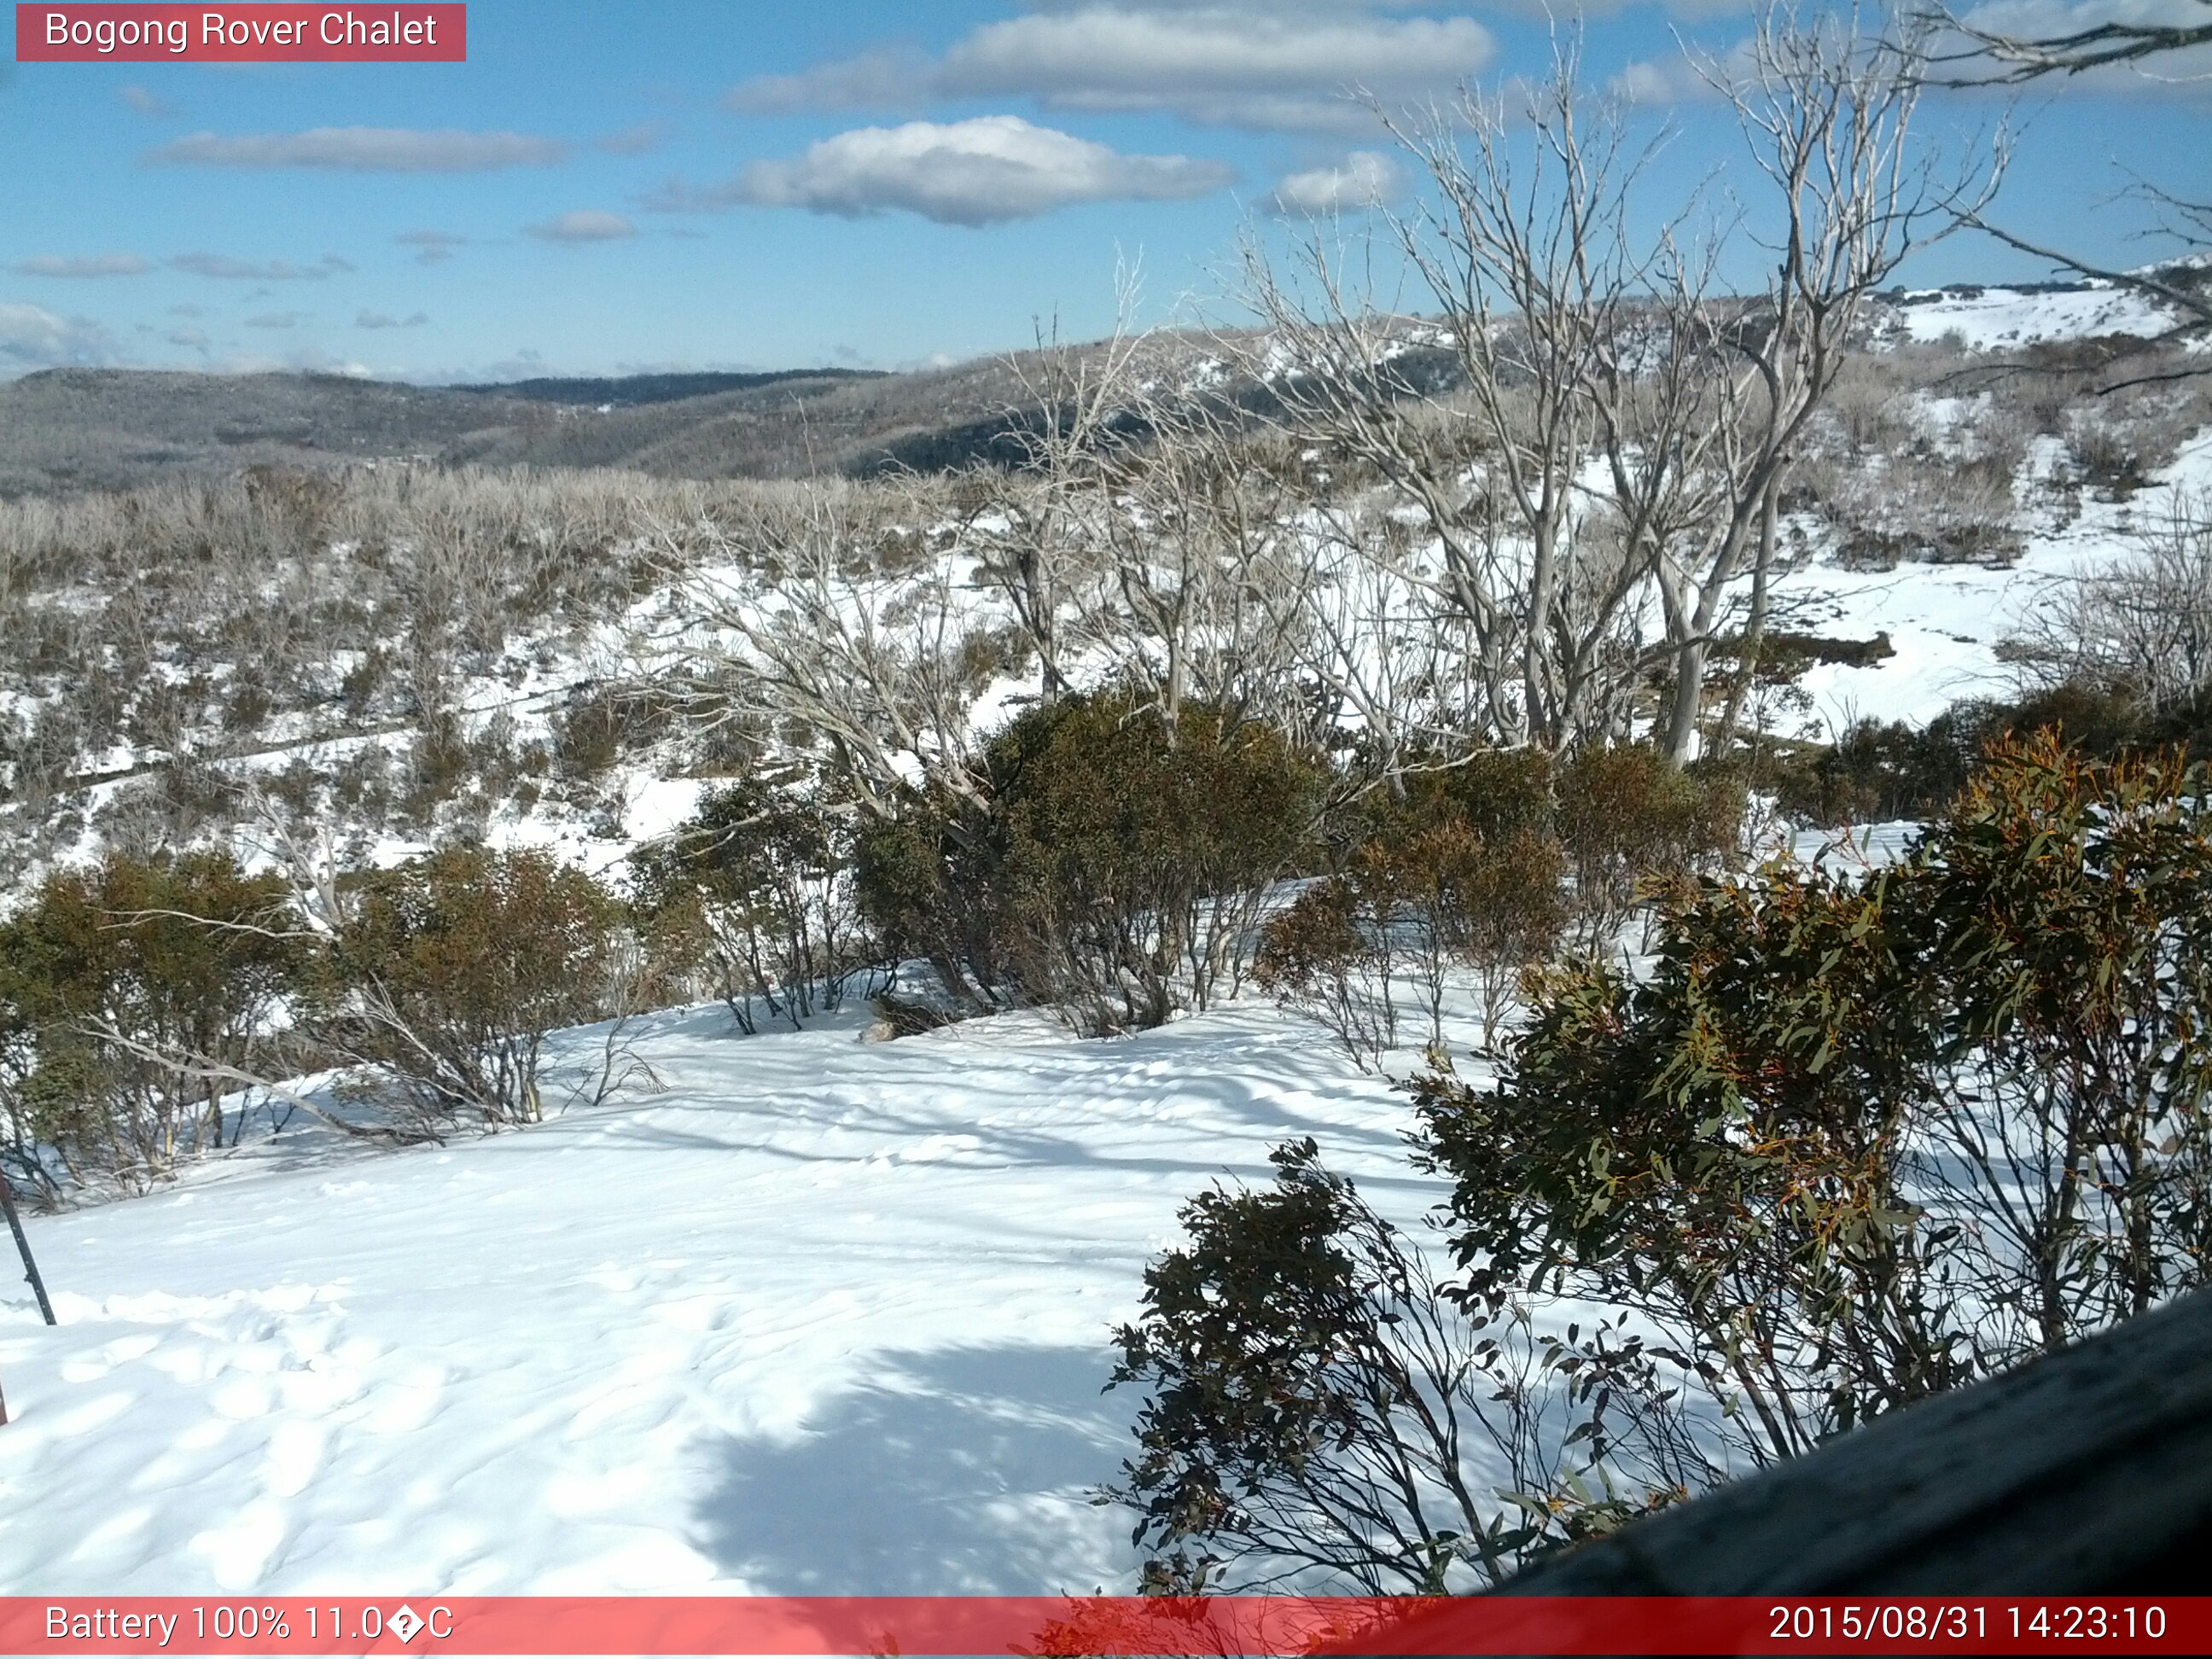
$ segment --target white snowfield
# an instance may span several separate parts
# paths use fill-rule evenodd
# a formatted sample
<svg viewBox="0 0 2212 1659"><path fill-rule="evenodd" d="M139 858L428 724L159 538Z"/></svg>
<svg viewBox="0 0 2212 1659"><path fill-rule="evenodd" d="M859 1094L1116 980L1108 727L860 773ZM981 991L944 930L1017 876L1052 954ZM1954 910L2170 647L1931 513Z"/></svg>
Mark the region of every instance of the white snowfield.
<svg viewBox="0 0 2212 1659"><path fill-rule="evenodd" d="M1929 343L1955 333L1971 350L1996 350L2050 341L2116 335L2153 337L2173 329L2177 316L2169 307L2133 289L2095 280L2052 289L2023 289L1997 286L1948 290L1922 290L1904 295L1898 312L1911 338Z"/></svg>
<svg viewBox="0 0 2212 1659"><path fill-rule="evenodd" d="M2021 631L2070 577L2136 551L2140 530L2156 527L2181 502L2212 501L2212 431L2185 441L2172 462L2152 483L2124 502L2083 495L2077 517L2030 530L2018 558L2004 568L1907 562L1891 570L1856 572L1816 557L1775 580L1775 604L1790 627L1841 638L1866 638L1887 631L1895 655L1865 667L1821 664L1808 672L1802 684L1813 702L1818 736L1830 737L1858 717L1924 722L1962 698L2003 694L2017 688L2017 675L1997 653L2001 642Z"/></svg>
<svg viewBox="0 0 2212 1659"><path fill-rule="evenodd" d="M159 1194L26 1222L62 1324L43 1328L8 1255L0 1373L13 1423L0 1431L0 1589L10 1593L1045 1593L1133 1589L1132 1515L1087 1501L1129 1451L1134 1391L1106 1394L1112 1326L1137 1312L1145 1263L1175 1235L1177 1204L1218 1177L1265 1182L1271 1145L1311 1132L1377 1201L1410 1221L1436 1196L1402 1159L1407 1099L1353 1070L1322 1032L1255 1006L1194 1018L1127 1041L1075 1042L1039 1015L1009 1015L886 1044L858 1042L865 1013L746 1039L719 1006L652 1018L641 1045L665 1089L498 1137L390 1152L343 1147L292 1132Z"/></svg>

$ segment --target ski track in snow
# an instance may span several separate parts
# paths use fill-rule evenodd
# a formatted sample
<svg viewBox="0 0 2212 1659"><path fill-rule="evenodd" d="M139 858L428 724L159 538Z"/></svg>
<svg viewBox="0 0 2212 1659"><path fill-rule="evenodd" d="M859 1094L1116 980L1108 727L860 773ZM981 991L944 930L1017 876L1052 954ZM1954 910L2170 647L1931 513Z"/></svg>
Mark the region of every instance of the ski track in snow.
<svg viewBox="0 0 2212 1659"><path fill-rule="evenodd" d="M665 1091L500 1136L392 1152L262 1154L155 1195L26 1220L63 1323L47 1331L20 1284L0 1308L0 1375L15 1423L0 1432L0 1583L14 1593L1034 1593L1132 1587L1131 1515L1088 1501L1129 1450L1134 1391L1107 1393L1112 1326L1135 1315L1145 1263L1176 1234L1176 1206L1215 1178L1266 1182L1274 1142L1311 1132L1380 1204L1411 1221L1437 1196L1403 1162L1406 1097L1353 1070L1319 1030L1246 1005L1117 1042L1076 1042L1037 1015L1011 1015L884 1045L858 1042L861 1015L746 1039L719 1006L654 1017L641 1045Z"/></svg>

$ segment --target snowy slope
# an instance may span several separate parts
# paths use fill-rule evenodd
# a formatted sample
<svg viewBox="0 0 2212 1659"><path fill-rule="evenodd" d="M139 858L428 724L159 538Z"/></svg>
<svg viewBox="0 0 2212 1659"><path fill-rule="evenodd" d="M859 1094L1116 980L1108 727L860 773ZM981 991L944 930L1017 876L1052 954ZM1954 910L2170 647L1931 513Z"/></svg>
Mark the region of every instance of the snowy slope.
<svg viewBox="0 0 2212 1659"><path fill-rule="evenodd" d="M1854 572L1816 558L1777 581L1776 603L1791 616L1791 625L1854 640L1887 632L1896 655L1864 668L1826 664L1811 669L1804 681L1824 736L1856 717L1925 721L1962 697L2001 695L2014 689L2014 674L1996 653L2000 641L2016 632L2057 582L2130 551L2134 526L2156 522L2178 495L2193 499L2212 493L2212 432L2189 441L2157 482L2124 502L2085 499L2078 517L2027 535L2021 556L2009 568L1907 562L1889 571Z"/></svg>
<svg viewBox="0 0 2212 1659"><path fill-rule="evenodd" d="M2136 290L2101 282L2089 282L2075 286L2030 289L1995 287L1910 291L1898 301L1900 319L1910 338L1929 343L1955 333L1973 351L1999 350L2040 343L2119 334L2150 338L2172 330L2175 319L2168 309Z"/></svg>
<svg viewBox="0 0 2212 1659"><path fill-rule="evenodd" d="M720 1007L658 1017L643 1043L665 1091L499 1137L433 1148L241 1163L161 1194L27 1222L63 1323L49 1332L14 1282L0 1310L0 1376L15 1423L0 1432L0 1588L13 1593L238 1591L1036 1592L1130 1587L1129 1516L1085 1501L1126 1455L1133 1397L1106 1395L1109 1327L1134 1313L1145 1262L1174 1232L1176 1205L1220 1175L1265 1181L1271 1144L1310 1132L1384 1205L1411 1220L1434 1196L1402 1162L1406 1100L1352 1071L1320 1032L1256 1007L1200 1017L1129 1041L1077 1043L1037 1016L1008 1016L888 1044L860 1044L853 1017L801 1034L739 1037Z"/></svg>

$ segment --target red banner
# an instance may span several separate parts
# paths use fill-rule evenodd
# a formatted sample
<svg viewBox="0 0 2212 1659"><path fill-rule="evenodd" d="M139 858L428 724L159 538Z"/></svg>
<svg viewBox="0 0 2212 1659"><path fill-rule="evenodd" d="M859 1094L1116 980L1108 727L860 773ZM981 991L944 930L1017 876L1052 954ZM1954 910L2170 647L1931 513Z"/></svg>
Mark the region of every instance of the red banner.
<svg viewBox="0 0 2212 1659"><path fill-rule="evenodd" d="M466 7L464 3L307 4L289 3L139 4L64 3L15 6L15 56L19 62L458 62L466 59Z"/></svg>
<svg viewBox="0 0 2212 1659"><path fill-rule="evenodd" d="M557 1597L92 1598L0 1598L0 1653L228 1655L996 1655L1293 1656L1335 1651L1372 1655L2017 1654L2086 1647L2118 1654L2212 1652L2212 1598L1662 1598L949 1597Z"/></svg>

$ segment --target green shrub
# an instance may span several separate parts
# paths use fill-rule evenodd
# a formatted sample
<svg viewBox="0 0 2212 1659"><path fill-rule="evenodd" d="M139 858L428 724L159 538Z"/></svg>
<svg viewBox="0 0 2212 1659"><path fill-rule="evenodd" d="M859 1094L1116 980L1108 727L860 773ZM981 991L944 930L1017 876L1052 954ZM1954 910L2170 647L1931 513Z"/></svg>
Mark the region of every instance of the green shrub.
<svg viewBox="0 0 2212 1659"><path fill-rule="evenodd" d="M896 822L869 830L860 844L863 909L890 941L929 955L954 991L980 1002L1016 995L1057 1007L1081 1030L1094 1035L1158 1024L1179 1007L1200 1008L1242 979L1266 892L1308 846L1322 793L1323 770L1269 727L1235 725L1206 706L1186 706L1172 734L1154 713L1122 696L1072 697L1027 711L991 742L983 758L988 794L980 802L913 794Z"/></svg>
<svg viewBox="0 0 2212 1659"><path fill-rule="evenodd" d="M1591 964L1553 975L1504 1075L1485 1090L1439 1073L1419 1085L1427 1158L1453 1179L1454 1247L1476 1298L1537 1282L1635 1314L1674 1345L1686 1384L1711 1393L1732 1453L1757 1462L1796 1455L1855 1423L2060 1346L2204 1282L2212 1256L2212 778L2170 755L2097 766L2045 734L1997 745L1969 788L1898 864L1863 878L1780 865L1747 884L1709 885L1668 915L1655 968L1640 983Z"/></svg>
<svg viewBox="0 0 2212 1659"><path fill-rule="evenodd" d="M321 1049L382 1078L408 1130L434 1135L469 1124L494 1127L541 1120L548 1034L622 1012L613 994L623 963L624 919L620 902L588 875L536 850L501 853L471 848L449 849L392 869L369 872L348 878L343 931L319 956L303 1001L304 1032Z"/></svg>
<svg viewBox="0 0 2212 1659"><path fill-rule="evenodd" d="M1527 969L1547 960L1555 950L1569 915L1564 884L1566 857L1556 839L1524 827L1500 838L1464 837L1438 850L1439 889L1449 948L1475 972L1486 1048L1494 1053L1498 1047L1509 994Z"/></svg>
<svg viewBox="0 0 2212 1659"><path fill-rule="evenodd" d="M1686 1434L1655 1355L1609 1322L1540 1333L1525 1303L1502 1297L1472 1319L1437 1294L1436 1269L1344 1179L1324 1169L1311 1139L1276 1148L1272 1188L1203 1193L1181 1212L1188 1239L1147 1269L1142 1316L1116 1334L1122 1355L1113 1382L1146 1386L1134 1455L1109 1495L1139 1511L1138 1540L1156 1552L1143 1574L1148 1591L1278 1590L1311 1574L1332 1592L1347 1580L1366 1595L1452 1593L1497 1583L1531 1558L1659 1508L1713 1479Z"/></svg>
<svg viewBox="0 0 2212 1659"><path fill-rule="evenodd" d="M1644 884L1676 879L1711 866L1735 850L1745 799L1740 781L1729 773L1677 769L1650 744L1586 745L1560 768L1556 785L1558 834L1574 879L1575 899L1589 943L1608 939L1634 909Z"/></svg>
<svg viewBox="0 0 2212 1659"><path fill-rule="evenodd" d="M648 741L657 730L653 712L642 699L616 688L593 687L574 695L551 722L553 762L560 775L573 781L589 782L610 771L626 752Z"/></svg>
<svg viewBox="0 0 2212 1659"><path fill-rule="evenodd" d="M1430 1044L1441 1044L1448 988L1454 974L1465 969L1474 979L1486 1047L1494 1047L1502 1030L1506 997L1525 968L1550 956L1567 919L1564 855L1550 835L1527 826L1487 838L1461 820L1441 817L1409 833L1405 814L1388 819L1392 832L1365 843L1339 874L1313 884L1263 929L1255 967L1257 983L1281 1003L1329 1028L1356 1061L1375 1065L1399 1040L1398 981L1409 981L1426 1007Z"/></svg>
<svg viewBox="0 0 2212 1659"><path fill-rule="evenodd" d="M1005 957L1006 893L1002 872L1005 848L1001 826L989 807L939 789L907 791L898 799L894 817L870 818L857 827L854 838L855 893L862 915L893 961L918 957L929 963L948 993L971 1011L989 1010L1018 997L1013 967Z"/></svg>
<svg viewBox="0 0 2212 1659"><path fill-rule="evenodd" d="M1206 707L1185 706L1172 735L1154 714L1118 697L1072 698L1025 714L991 744L988 756L999 843L1005 957L1026 991L1061 1008L1080 1029L1094 1034L1156 1025L1178 1007L1205 1008L1215 993L1240 981L1265 895L1308 845L1322 795L1322 772L1269 726L1236 726Z"/></svg>
<svg viewBox="0 0 2212 1659"><path fill-rule="evenodd" d="M272 1016L296 978L301 954L283 886L272 877L246 875L228 854L140 860L115 854L94 867L49 876L24 909L0 927L0 1103L10 1169L29 1185L52 1192L58 1172L77 1182L112 1180L133 1188L170 1176L181 1161L235 1139L244 1118L227 1109L240 1085L220 1070L250 1071Z"/></svg>
<svg viewBox="0 0 2212 1659"><path fill-rule="evenodd" d="M1359 840L1400 842L1440 825L1462 826L1488 842L1504 842L1523 831L1542 836L1556 832L1558 764L1547 751L1533 746L1507 750L1479 750L1450 763L1420 765L1402 775L1395 790L1376 790L1366 796L1355 823Z"/></svg>
<svg viewBox="0 0 2212 1659"><path fill-rule="evenodd" d="M1310 884L1290 906L1267 921L1255 961L1255 982L1278 1002L1328 1028L1352 1058L1364 1067L1379 1063L1398 1041L1399 1013L1393 979L1398 966L1400 894L1384 870L1368 860L1355 860L1351 872Z"/></svg>
<svg viewBox="0 0 2212 1659"><path fill-rule="evenodd" d="M1960 702L1918 728L1904 722L1856 721L1833 744L1773 765L1765 775L1781 811L1796 821L1821 826L1927 818L1940 813L1967 784L1988 744L2006 738L2025 738L2048 729L2085 757L2102 761L2175 743L2201 744L2212 735L2212 697L2154 713L2123 692L2066 682L2010 701L1973 699Z"/></svg>

